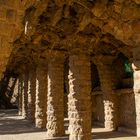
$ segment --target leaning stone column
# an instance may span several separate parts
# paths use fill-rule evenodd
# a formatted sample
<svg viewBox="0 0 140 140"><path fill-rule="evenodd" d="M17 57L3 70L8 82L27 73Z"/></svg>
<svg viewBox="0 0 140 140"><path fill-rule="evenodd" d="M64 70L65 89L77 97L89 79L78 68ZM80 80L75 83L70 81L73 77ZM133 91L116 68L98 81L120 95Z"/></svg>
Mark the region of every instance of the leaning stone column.
<svg viewBox="0 0 140 140"><path fill-rule="evenodd" d="M91 69L90 58L84 54L77 55L73 54L74 55L70 55L69 60L69 90L70 92L68 96L68 108L69 126L69 132L70 134L69 139L72 140L91 140L91 98L90 94L91 90Z"/></svg>
<svg viewBox="0 0 140 140"><path fill-rule="evenodd" d="M36 100L35 105L36 103L35 108L35 126L38 128L46 128L47 118L47 113L46 115L47 107L47 84L48 86L47 82L48 84L47 79L47 65L41 65L41 64L37 66L36 75Z"/></svg>
<svg viewBox="0 0 140 140"><path fill-rule="evenodd" d="M140 137L140 47L134 49L133 58L133 62L132 67L134 71L134 89L135 99L136 115L136 133L137 137Z"/></svg>
<svg viewBox="0 0 140 140"><path fill-rule="evenodd" d="M118 107L118 100L117 96L114 92L115 87L116 89L115 83L116 85L116 79L114 71L112 65L112 63L114 59L114 57L110 56L97 56L94 61L97 66L98 72L99 70L99 75L101 84L101 88L104 93L103 95L104 101L104 108L105 120L104 124L106 129L112 130L112 131L117 129L118 125L118 112L119 114Z"/></svg>
<svg viewBox="0 0 140 140"><path fill-rule="evenodd" d="M36 88L36 69L34 66L31 70L30 68L29 76L28 85L28 119L32 121L33 122L35 122L35 102Z"/></svg>
<svg viewBox="0 0 140 140"><path fill-rule="evenodd" d="M23 91L22 87L23 89L22 85L22 81L23 82L21 78L22 77L19 77L18 88L18 114L21 115L22 115L22 89Z"/></svg>
<svg viewBox="0 0 140 140"><path fill-rule="evenodd" d="M49 52L48 54L50 57L48 65L48 96L47 113L47 136L48 138L61 136L64 135L64 54L60 52L56 51L51 51L53 52Z"/></svg>
<svg viewBox="0 0 140 140"><path fill-rule="evenodd" d="M28 72L25 72L23 75L23 84L22 97L22 115L24 118L28 118L28 112L27 114L28 110Z"/></svg>

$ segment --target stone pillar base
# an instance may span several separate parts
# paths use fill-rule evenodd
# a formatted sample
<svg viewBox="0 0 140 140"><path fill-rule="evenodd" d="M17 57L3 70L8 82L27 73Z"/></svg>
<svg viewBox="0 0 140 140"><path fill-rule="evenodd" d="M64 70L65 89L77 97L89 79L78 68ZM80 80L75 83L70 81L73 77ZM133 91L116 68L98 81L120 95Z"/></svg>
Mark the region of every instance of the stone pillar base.
<svg viewBox="0 0 140 140"><path fill-rule="evenodd" d="M19 111L18 114L20 117L22 115L22 111Z"/></svg>
<svg viewBox="0 0 140 140"><path fill-rule="evenodd" d="M43 124L42 119L36 119L35 122L35 127L38 128L46 128L46 123L44 123Z"/></svg>
<svg viewBox="0 0 140 140"><path fill-rule="evenodd" d="M70 135L69 140L91 140L92 139L92 135L90 134L86 134L84 135Z"/></svg>

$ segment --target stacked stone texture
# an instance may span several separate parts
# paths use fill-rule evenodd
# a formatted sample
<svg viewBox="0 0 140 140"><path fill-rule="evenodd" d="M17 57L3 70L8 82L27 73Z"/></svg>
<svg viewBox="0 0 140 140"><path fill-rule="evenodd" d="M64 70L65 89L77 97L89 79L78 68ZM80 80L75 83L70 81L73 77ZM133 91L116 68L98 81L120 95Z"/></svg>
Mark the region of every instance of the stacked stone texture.
<svg viewBox="0 0 140 140"><path fill-rule="evenodd" d="M28 72L25 72L23 75L23 84L22 97L22 115L24 118L28 118Z"/></svg>
<svg viewBox="0 0 140 140"><path fill-rule="evenodd" d="M103 92L104 103L104 107L105 123L105 128L112 130L116 130L118 126L118 99L117 95L114 94L115 84L116 84L116 80L113 69L111 63L109 63L109 60L107 64L105 63L99 62L97 65L97 66L99 73L101 85L101 88ZM106 59L104 56L103 59Z"/></svg>
<svg viewBox="0 0 140 140"><path fill-rule="evenodd" d="M105 115L105 128L112 130L116 130L118 126L118 112L119 114L118 109L116 105L117 103L117 96L115 95L104 95L104 109L105 113L104 111Z"/></svg>
<svg viewBox="0 0 140 140"><path fill-rule="evenodd" d="M64 59L63 54L59 53L61 54L52 55L55 56L49 60L48 67L48 96L47 113L47 137L54 137L63 136L64 134Z"/></svg>
<svg viewBox="0 0 140 140"><path fill-rule="evenodd" d="M90 95L91 89L91 76L90 61L89 57L83 54L79 55L70 55L69 62L69 90L70 92L68 96L68 108L69 126L69 132L70 134L69 139L72 140L91 140L91 99Z"/></svg>
<svg viewBox="0 0 140 140"><path fill-rule="evenodd" d="M40 65L37 67L36 74L36 100L35 105L36 103L35 108L35 124L37 128L46 128L47 118L47 113L46 115L47 107L47 84L48 86L47 82L48 84L47 79L47 65L45 66Z"/></svg>
<svg viewBox="0 0 140 140"><path fill-rule="evenodd" d="M21 78L19 78L18 89L18 114L21 115L22 115L22 103L23 105L22 98L22 92L23 88L22 85L23 83L21 82L23 82Z"/></svg>
<svg viewBox="0 0 140 140"><path fill-rule="evenodd" d="M35 120L35 102L36 88L36 69L34 68L35 69L31 69L29 73L28 88L28 119L32 121L33 123Z"/></svg>
<svg viewBox="0 0 140 140"><path fill-rule="evenodd" d="M91 122L95 123L97 121L101 123L104 123L104 109L103 96L103 92L100 93L102 94L96 94L96 91L94 91L92 95L92 110L93 114L92 119L93 121Z"/></svg>
<svg viewBox="0 0 140 140"><path fill-rule="evenodd" d="M17 0L1 0L0 3L0 37L0 47L1 51L0 56L0 68L1 66L0 73L0 80L3 76L3 72L5 71L7 63L8 63L12 49L13 49L12 44L14 41L20 34L23 28L22 21L21 23L24 13L24 12L21 1Z"/></svg>
<svg viewBox="0 0 140 140"><path fill-rule="evenodd" d="M133 61L133 65L131 66L133 66L134 74L134 88L135 98L136 114L136 123L137 137L140 137L140 47L136 48L135 48L133 52L133 59L134 57Z"/></svg>
<svg viewBox="0 0 140 140"><path fill-rule="evenodd" d="M121 93L119 100L119 104L120 110L119 109L120 115L120 126L125 126L125 127L134 131L136 130L136 117L135 110L136 112L135 106L135 102L133 89L128 89L130 90L124 89L122 93L119 89L119 93ZM117 95L117 92L116 93Z"/></svg>

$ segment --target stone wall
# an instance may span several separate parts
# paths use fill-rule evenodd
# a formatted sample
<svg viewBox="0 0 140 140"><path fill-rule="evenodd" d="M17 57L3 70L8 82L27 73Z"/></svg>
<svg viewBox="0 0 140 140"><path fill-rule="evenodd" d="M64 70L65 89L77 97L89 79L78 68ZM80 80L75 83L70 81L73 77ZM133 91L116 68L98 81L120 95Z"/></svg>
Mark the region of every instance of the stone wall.
<svg viewBox="0 0 140 140"><path fill-rule="evenodd" d="M134 130L135 132L136 126L136 118L135 105L134 94L132 90L133 89L121 89L123 90L118 90L114 93L118 94L119 102L119 127L124 127L128 129ZM92 100L93 104L92 108L94 108L93 111L94 116L93 117L93 122L96 122L97 121L101 123L104 123L104 110L103 99L103 95L101 94L93 94L92 96Z"/></svg>
<svg viewBox="0 0 140 140"><path fill-rule="evenodd" d="M13 47L13 43L20 34L23 28L22 26L22 22L21 22L23 18L24 12L21 2L18 1L20 0L0 0L0 53L0 80L3 76L3 72L5 71L7 63L8 63Z"/></svg>
<svg viewBox="0 0 140 140"><path fill-rule="evenodd" d="M101 94L94 94L93 92L92 97L92 119L93 123L92 121L93 124L96 122L102 123L103 125L104 121L104 108L103 99L103 95Z"/></svg>
<svg viewBox="0 0 140 140"><path fill-rule="evenodd" d="M134 94L132 90L133 89L126 89L122 90L117 90L116 93L118 96L120 102L119 103L119 125L120 127L124 127L128 129L131 129L135 131L136 127L136 120L135 105ZM104 111L103 96L103 92L101 91L97 91L93 93L92 94L92 123L95 124L95 123L102 124L103 126L104 122ZM67 118L67 102L65 102L65 112ZM64 101L67 101L67 97L66 95Z"/></svg>
<svg viewBox="0 0 140 140"><path fill-rule="evenodd" d="M12 53L13 52L15 51L13 50L18 48L16 47L15 47L14 43L21 35L24 31L25 27L24 28L24 23L26 11L27 7L28 8L34 4L36 0L0 0L0 53L0 79L2 79L4 71L5 71L7 66L10 61Z"/></svg>
<svg viewBox="0 0 140 140"><path fill-rule="evenodd" d="M123 126L131 129L135 129L136 127L136 117L135 106L135 102L134 95L133 91L126 93L122 93L120 96L120 126Z"/></svg>

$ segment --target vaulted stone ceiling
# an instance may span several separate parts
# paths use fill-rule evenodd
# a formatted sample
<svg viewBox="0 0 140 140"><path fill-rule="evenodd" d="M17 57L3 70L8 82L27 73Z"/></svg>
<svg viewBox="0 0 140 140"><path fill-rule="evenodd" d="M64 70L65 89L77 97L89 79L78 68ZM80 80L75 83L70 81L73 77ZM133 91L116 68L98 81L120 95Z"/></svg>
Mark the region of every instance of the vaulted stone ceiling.
<svg viewBox="0 0 140 140"><path fill-rule="evenodd" d="M54 50L73 51L85 51L91 55L96 55L100 54L107 55L116 55L120 52L123 52L127 57L132 58L131 51L132 47L137 47L140 43L140 0L77 0L39 0L25 1L23 0L26 4L27 9L25 15L23 23L25 27L25 29L20 37L15 41L14 46L15 46L9 62L9 66L11 67L10 64L15 64L12 66L16 66L19 64L24 62L27 63L31 61L40 57L44 58L48 49Z"/></svg>

